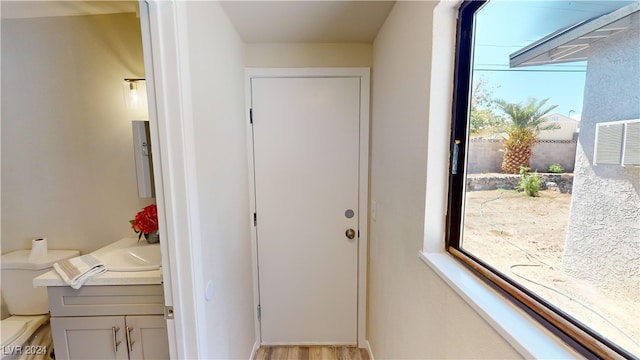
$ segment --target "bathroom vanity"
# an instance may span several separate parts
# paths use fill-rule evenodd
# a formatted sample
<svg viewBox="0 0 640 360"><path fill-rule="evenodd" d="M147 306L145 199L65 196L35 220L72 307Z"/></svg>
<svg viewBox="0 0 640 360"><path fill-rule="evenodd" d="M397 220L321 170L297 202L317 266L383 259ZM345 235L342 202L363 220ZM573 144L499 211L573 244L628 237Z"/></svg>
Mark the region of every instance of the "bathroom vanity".
<svg viewBox="0 0 640 360"><path fill-rule="evenodd" d="M56 359L85 359L89 358L132 359L169 359L169 356L161 269L140 271L110 271L92 278L79 289L71 289L53 270L34 279L34 286L46 286L51 316L51 325ZM93 253L94 254L132 246L132 239L123 239Z"/></svg>

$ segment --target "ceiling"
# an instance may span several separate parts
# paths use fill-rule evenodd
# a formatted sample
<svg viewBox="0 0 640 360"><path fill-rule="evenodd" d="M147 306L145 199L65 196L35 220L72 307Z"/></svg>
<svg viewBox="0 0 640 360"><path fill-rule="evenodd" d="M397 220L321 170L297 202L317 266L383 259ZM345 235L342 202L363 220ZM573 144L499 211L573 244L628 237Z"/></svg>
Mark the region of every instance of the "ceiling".
<svg viewBox="0 0 640 360"><path fill-rule="evenodd" d="M276 42L291 43L330 43L343 42L372 43L394 4L396 1L223 1L222 5L234 25L242 38L247 43L272 43Z"/></svg>
<svg viewBox="0 0 640 360"><path fill-rule="evenodd" d="M364 1L360 0L348 1L248 1L229 0L220 2L245 43L344 43L348 42L365 43L372 43L378 31L392 8L395 1ZM37 1L17 0L13 1L1 0L1 14L3 19L104 14L137 11L137 1L65 1L49 0Z"/></svg>
<svg viewBox="0 0 640 360"><path fill-rule="evenodd" d="M13 1L9 0L1 0L1 19L31 18L61 16L94 15L100 14L121 13L138 12L137 1L64 1L48 0L40 1L18 0Z"/></svg>

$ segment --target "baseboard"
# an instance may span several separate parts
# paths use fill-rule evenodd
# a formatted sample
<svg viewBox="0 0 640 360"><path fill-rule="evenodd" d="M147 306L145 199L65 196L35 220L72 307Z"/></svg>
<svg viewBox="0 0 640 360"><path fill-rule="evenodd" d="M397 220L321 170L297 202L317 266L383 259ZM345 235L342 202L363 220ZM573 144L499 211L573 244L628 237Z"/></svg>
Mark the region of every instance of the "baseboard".
<svg viewBox="0 0 640 360"><path fill-rule="evenodd" d="M374 360L374 358L370 344L368 340L365 340L365 347L368 353L369 357L370 360Z"/></svg>
<svg viewBox="0 0 640 360"><path fill-rule="evenodd" d="M263 342L262 345L272 347L272 346L295 347L324 347L322 346L329 347L357 347L359 344L350 343L328 342Z"/></svg>
<svg viewBox="0 0 640 360"><path fill-rule="evenodd" d="M260 347L259 341L258 343L257 340L254 344L249 360L251 360L255 359L257 352Z"/></svg>

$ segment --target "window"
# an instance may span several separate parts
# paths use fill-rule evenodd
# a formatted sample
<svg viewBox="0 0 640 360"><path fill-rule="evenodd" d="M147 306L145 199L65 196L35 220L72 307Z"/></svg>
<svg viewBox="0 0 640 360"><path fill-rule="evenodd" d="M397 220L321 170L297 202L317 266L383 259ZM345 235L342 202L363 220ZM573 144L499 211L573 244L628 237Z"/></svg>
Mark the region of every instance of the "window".
<svg viewBox="0 0 640 360"><path fill-rule="evenodd" d="M447 250L532 311L546 324L555 328L589 356L634 358L640 356L640 175L640 167L624 160L626 146L612 144L628 144L634 159L640 139L634 125L640 117L640 45L640 4L636 1L466 1L461 6L459 12L447 222ZM596 129L600 129L599 147L612 161L601 163L596 162ZM603 129L616 129L605 138Z"/></svg>

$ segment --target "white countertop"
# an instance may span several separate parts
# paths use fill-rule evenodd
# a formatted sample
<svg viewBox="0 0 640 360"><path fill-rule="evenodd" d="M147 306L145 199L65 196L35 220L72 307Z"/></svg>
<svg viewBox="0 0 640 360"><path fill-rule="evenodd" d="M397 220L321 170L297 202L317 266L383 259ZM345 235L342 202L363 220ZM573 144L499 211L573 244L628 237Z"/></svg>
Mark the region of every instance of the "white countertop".
<svg viewBox="0 0 640 360"><path fill-rule="evenodd" d="M83 286L110 285L139 285L162 284L162 269L157 270L126 272L118 272L108 271L102 274L93 277L86 282ZM37 277L33 281L34 287L62 286L68 286L57 273L54 269ZM93 252L93 254L97 254L117 248L131 246L137 243L137 238L124 238L109 245Z"/></svg>

